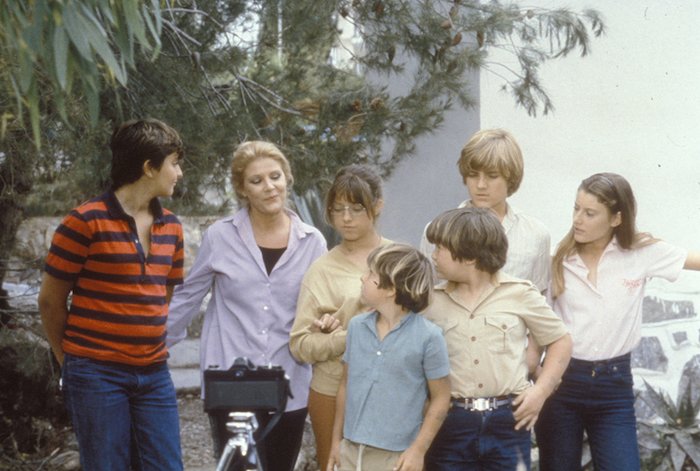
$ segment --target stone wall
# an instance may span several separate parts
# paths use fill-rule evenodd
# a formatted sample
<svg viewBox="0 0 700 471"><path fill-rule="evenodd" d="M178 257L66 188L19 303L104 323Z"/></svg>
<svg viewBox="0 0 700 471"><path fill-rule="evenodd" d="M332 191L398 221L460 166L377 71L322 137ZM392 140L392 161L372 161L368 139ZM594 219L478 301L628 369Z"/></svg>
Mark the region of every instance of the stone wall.
<svg viewBox="0 0 700 471"><path fill-rule="evenodd" d="M54 231L61 221L62 217L38 217L25 220L21 225L17 234L15 247L9 258L9 271L5 281L11 283L21 283L34 284L38 282L42 265L51 243ZM216 217L200 216L202 217L180 217L183 227L185 242L185 266L186 270L191 266L201 241L203 230L216 220Z"/></svg>

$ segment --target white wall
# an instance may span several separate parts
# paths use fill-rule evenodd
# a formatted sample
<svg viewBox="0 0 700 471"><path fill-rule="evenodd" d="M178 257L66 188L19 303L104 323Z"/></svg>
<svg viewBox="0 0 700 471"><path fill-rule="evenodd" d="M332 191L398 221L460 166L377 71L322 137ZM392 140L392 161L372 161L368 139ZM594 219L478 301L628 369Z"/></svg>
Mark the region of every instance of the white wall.
<svg viewBox="0 0 700 471"><path fill-rule="evenodd" d="M535 0L529 3L541 6L568 6L577 10L590 6L603 12L608 28L607 35L592 42L592 55L582 58L577 55L553 62L542 69L541 77L556 106L555 114L531 118L521 109L516 109L510 96L500 91L501 79L485 72L481 78L481 127L504 127L512 131L522 146L525 157L526 176L521 189L512 199L514 204L539 218L551 229L553 242L558 242L569 228L571 210L576 189L582 179L599 171L617 172L626 177L635 191L639 207L638 227L681 246L700 250L700 68L700 4L697 0L609 1L600 0L571 2Z"/></svg>
<svg viewBox="0 0 700 471"><path fill-rule="evenodd" d="M622 174L630 181L638 201L638 228L688 249L700 250L700 28L700 3L696 0L609 1L599 0L570 2L530 0L536 6L569 6L574 9L593 7L604 13L608 30L607 35L592 42L592 55L582 58L577 55L553 62L542 69L541 78L556 107L554 114L533 118L514 106L510 96L500 91L502 80L486 72L481 75L481 127L503 127L512 131L522 146L525 157L525 178L520 190L512 198L513 204L542 220L549 228L555 245L569 229L575 192L581 180L596 172L610 171ZM658 336L664 343L672 332L690 322L690 344L680 349L664 348L670 362L667 374L635 371L636 383L640 388L642 378L676 396L678 380L685 362L700 352L697 343L698 318L693 321L675 321L644 326L643 335ZM694 300L696 312L700 313L700 272L684 272L677 283L654 281L646 292L668 299Z"/></svg>

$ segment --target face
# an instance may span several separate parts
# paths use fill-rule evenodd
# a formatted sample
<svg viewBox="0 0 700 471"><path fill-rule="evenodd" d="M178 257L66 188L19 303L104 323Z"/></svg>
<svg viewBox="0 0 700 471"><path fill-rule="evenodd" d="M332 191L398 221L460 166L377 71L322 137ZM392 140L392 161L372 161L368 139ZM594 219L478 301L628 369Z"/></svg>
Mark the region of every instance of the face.
<svg viewBox="0 0 700 471"><path fill-rule="evenodd" d="M614 228L621 224L621 218L620 213L612 214L607 206L599 202L596 196L579 189L574 207L573 216L573 228L575 241L580 244L595 244L606 245L612 239Z"/></svg>
<svg viewBox="0 0 700 471"><path fill-rule="evenodd" d="M501 216L505 215L506 209L506 199L508 196L508 185L506 180L498 171L492 170L471 170L464 179L464 181L468 189L472 203L476 207L491 209Z"/></svg>
<svg viewBox="0 0 700 471"><path fill-rule="evenodd" d="M336 200L332 205L330 211L334 227L344 241L357 241L375 234L374 222L370 217L368 211L362 204L348 202L345 198Z"/></svg>
<svg viewBox="0 0 700 471"><path fill-rule="evenodd" d="M180 169L179 157L177 153L172 153L165 158L160 168L158 170L150 168L149 171L154 183L156 196L163 197L167 197L172 196L175 187L179 179L181 179L183 175L181 168ZM146 165L148 166L148 161Z"/></svg>
<svg viewBox="0 0 700 471"><path fill-rule="evenodd" d="M281 212L285 207L287 191L287 183L285 175L279 163L274 159L267 157L261 157L250 162L244 172L242 193L247 198L251 212L257 212L261 214L270 215Z"/></svg>
<svg viewBox="0 0 700 471"><path fill-rule="evenodd" d="M372 308L376 308L383 302L392 296L392 291L383 288L379 288L379 276L375 273L369 270L361 277L362 284L361 289L361 302L365 305Z"/></svg>
<svg viewBox="0 0 700 471"><path fill-rule="evenodd" d="M458 282L462 280L464 276L466 265L470 263L467 261L460 261L453 259L452 255L449 249L438 244L436 245L432 255L432 259L434 263L437 275L439 278Z"/></svg>

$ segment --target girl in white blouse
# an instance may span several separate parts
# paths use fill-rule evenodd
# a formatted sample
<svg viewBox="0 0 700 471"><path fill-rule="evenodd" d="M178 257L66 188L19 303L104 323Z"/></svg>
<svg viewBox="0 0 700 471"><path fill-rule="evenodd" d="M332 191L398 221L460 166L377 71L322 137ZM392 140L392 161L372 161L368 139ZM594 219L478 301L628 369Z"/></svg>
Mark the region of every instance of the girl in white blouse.
<svg viewBox="0 0 700 471"><path fill-rule="evenodd" d="M683 269L700 270L700 253L691 253L654 238L650 234L637 232L635 225L636 203L630 184L621 176L611 173L598 173L584 180L579 187L574 207L572 228L559 245L553 259L553 276L550 294L554 311L561 316L570 331L574 342L572 359L558 389L546 402L535 427L540 453L540 467L541 471L580 469L584 429L588 437L595 469L623 471L640 469L634 410L633 379L630 364L630 353L641 338L641 318L645 284L652 276L674 281Z"/></svg>

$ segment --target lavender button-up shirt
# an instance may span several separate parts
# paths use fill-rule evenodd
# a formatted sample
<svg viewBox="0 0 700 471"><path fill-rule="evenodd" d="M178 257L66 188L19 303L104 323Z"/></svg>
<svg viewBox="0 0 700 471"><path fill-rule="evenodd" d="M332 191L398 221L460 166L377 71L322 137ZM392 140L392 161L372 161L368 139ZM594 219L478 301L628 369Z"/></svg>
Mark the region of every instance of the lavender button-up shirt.
<svg viewBox="0 0 700 471"><path fill-rule="evenodd" d="M202 371L213 364L227 370L237 357L247 357L256 365L281 365L290 378L293 397L287 404L287 411L297 410L307 406L311 369L309 365L297 362L289 352L289 334L294 320L298 294L303 276L312 262L326 251L326 243L319 230L302 222L298 216L289 210L291 229L287 248L268 276L261 252L255 241L248 210L244 208L233 215L215 222L205 233L195 261L183 284L176 288L169 308L167 345L172 345L185 338L187 327L200 310L202 301L211 288L212 294L206 310L201 338L200 365Z"/></svg>

